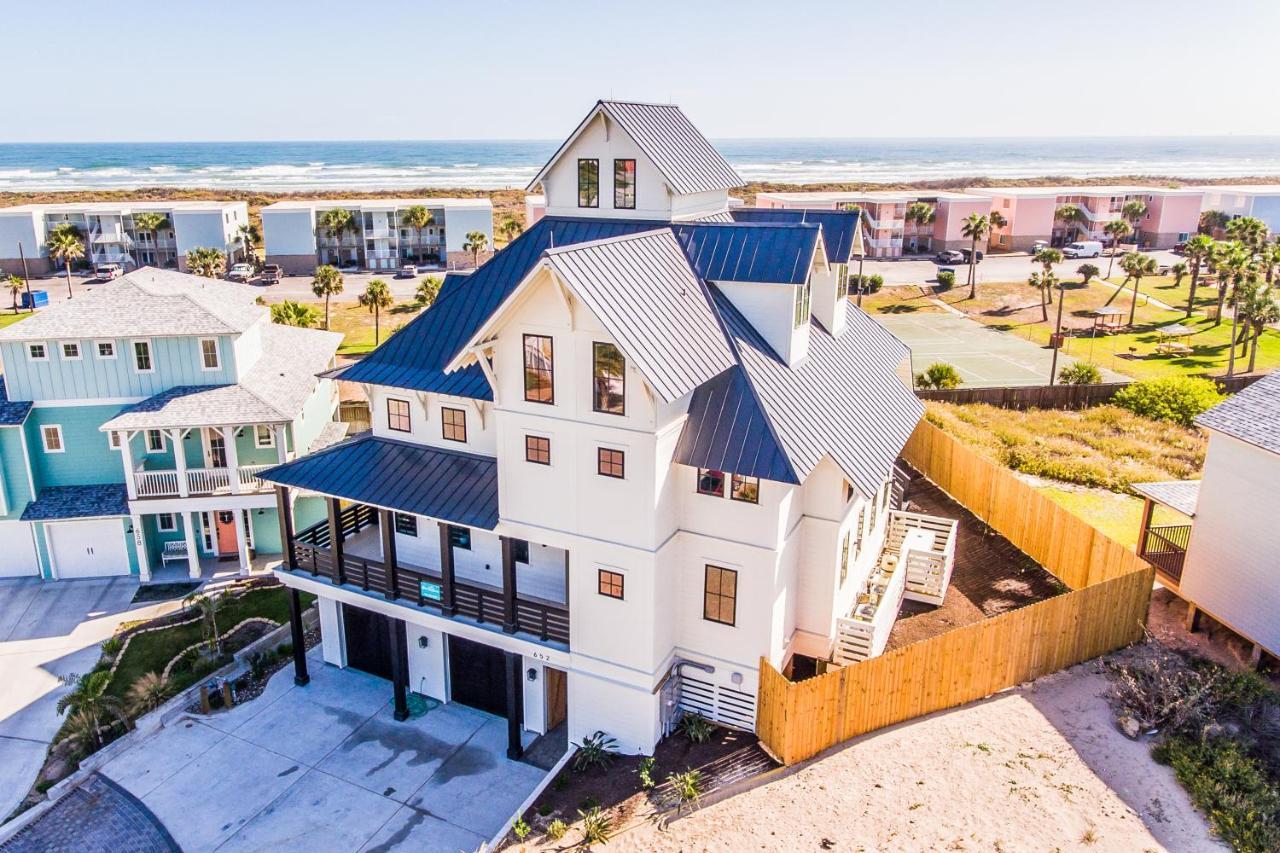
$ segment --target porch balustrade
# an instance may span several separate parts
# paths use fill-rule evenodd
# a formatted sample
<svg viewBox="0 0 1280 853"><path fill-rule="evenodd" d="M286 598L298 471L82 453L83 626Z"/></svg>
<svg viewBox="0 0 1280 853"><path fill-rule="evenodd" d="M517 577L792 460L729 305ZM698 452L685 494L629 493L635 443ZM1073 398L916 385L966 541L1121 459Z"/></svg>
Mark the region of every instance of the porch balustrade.
<svg viewBox="0 0 1280 853"><path fill-rule="evenodd" d="M189 469L185 472L188 490L189 496L201 496L231 494L232 468L215 468ZM134 480L139 498L180 496L179 483L180 472L172 470L138 470L134 472ZM243 493L252 493L268 491L273 487L256 476L274 465L270 464L254 465L238 466L234 471Z"/></svg>

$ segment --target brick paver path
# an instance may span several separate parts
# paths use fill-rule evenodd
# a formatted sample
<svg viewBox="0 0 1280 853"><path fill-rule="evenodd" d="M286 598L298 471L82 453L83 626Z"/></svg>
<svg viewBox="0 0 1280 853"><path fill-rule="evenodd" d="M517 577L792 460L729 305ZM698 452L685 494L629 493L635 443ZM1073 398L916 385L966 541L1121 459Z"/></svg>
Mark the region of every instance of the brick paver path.
<svg viewBox="0 0 1280 853"><path fill-rule="evenodd" d="M5 843L0 845L0 853L132 853L167 853L180 850L163 826L136 798L101 775L94 772L81 784L56 802L51 808Z"/></svg>

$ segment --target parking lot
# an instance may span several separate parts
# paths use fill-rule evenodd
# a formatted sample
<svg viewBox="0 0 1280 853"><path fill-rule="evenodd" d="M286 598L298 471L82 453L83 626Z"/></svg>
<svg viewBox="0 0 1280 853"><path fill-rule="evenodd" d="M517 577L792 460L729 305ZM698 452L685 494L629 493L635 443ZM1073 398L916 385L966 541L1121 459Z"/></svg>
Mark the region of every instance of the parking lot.
<svg viewBox="0 0 1280 853"><path fill-rule="evenodd" d="M886 285L899 284L914 284L933 280L936 274L937 266L931 259L919 258L890 260L867 260L864 264L864 275L877 274L883 276ZM1025 280L1031 272L1040 270L1040 265L1033 262L1030 256L1024 253L1012 254L988 255L977 265L978 281L1004 282ZM1060 275L1071 275L1081 263L1092 263L1106 273L1109 248L1100 258L1084 260L1067 260L1057 268ZM1145 253L1155 258L1159 264L1172 264L1182 259L1167 249ZM947 264L956 271L957 286L967 282L968 265L962 264Z"/></svg>

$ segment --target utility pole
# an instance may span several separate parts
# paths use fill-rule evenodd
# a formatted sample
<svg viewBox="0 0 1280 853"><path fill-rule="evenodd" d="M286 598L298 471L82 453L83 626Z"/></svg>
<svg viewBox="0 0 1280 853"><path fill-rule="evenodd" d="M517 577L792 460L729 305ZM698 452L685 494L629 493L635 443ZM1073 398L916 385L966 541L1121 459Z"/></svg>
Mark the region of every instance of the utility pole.
<svg viewBox="0 0 1280 853"><path fill-rule="evenodd" d="M18 245L21 262L23 270L23 275L28 305L28 311L34 313L34 301L31 296L28 268L23 248L23 244L19 241Z"/></svg>
<svg viewBox="0 0 1280 853"><path fill-rule="evenodd" d="M1053 386L1055 382L1058 353L1062 343L1061 330L1064 296L1063 282L1059 281L1059 298L1057 308L1054 335L1052 341L1053 345L1052 348L1051 369L1049 377L1049 385Z"/></svg>

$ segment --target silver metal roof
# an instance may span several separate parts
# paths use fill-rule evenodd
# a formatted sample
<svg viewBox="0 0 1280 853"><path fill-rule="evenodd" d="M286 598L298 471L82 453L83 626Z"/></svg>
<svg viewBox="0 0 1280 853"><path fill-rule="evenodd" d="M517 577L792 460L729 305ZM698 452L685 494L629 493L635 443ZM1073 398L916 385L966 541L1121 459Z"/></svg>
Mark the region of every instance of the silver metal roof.
<svg viewBox="0 0 1280 853"><path fill-rule="evenodd" d="M1269 374L1200 415L1196 420L1197 424L1231 436L1274 453L1280 454L1280 372Z"/></svg>
<svg viewBox="0 0 1280 853"><path fill-rule="evenodd" d="M703 283L694 274L675 236L667 229L547 250L545 259L554 271L596 316L664 401L673 402L734 364L734 359L713 311Z"/></svg>

